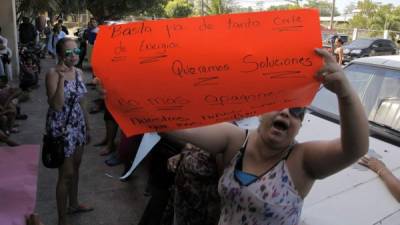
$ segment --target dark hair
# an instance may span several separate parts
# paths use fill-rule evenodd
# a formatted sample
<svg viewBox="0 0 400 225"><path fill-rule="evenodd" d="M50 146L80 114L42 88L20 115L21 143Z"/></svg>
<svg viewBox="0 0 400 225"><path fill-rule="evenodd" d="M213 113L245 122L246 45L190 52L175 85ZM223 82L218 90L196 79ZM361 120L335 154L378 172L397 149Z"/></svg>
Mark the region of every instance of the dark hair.
<svg viewBox="0 0 400 225"><path fill-rule="evenodd" d="M63 21L64 20L60 19L59 18L58 23L63 23Z"/></svg>
<svg viewBox="0 0 400 225"><path fill-rule="evenodd" d="M29 23L29 18L27 17L23 17L22 19L23 23Z"/></svg>
<svg viewBox="0 0 400 225"><path fill-rule="evenodd" d="M53 28L53 32L60 31L62 30L62 28L58 23L54 25Z"/></svg>
<svg viewBox="0 0 400 225"><path fill-rule="evenodd" d="M2 27L0 25L0 34L2 31Z"/></svg>
<svg viewBox="0 0 400 225"><path fill-rule="evenodd" d="M344 44L344 42L341 38L337 38L337 41L341 43L342 44Z"/></svg>
<svg viewBox="0 0 400 225"><path fill-rule="evenodd" d="M59 40L56 45L56 54L59 56L63 54L65 48L65 44L70 41L74 42L76 41L68 37L66 37L64 38Z"/></svg>

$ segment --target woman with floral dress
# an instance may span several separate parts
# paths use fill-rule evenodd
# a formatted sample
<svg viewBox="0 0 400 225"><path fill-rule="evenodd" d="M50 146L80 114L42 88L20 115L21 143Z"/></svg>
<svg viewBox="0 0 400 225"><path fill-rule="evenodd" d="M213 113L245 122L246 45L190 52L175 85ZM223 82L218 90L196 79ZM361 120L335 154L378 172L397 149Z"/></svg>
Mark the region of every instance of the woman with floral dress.
<svg viewBox="0 0 400 225"><path fill-rule="evenodd" d="M47 133L53 136L58 136L62 135L64 128L66 133L64 149L65 159L63 164L59 168L59 172L56 191L58 214L58 225L66 225L66 213L72 213L85 212L93 210L92 208L79 204L78 199L78 189L79 171L83 150L83 146L88 142L89 138L88 132L89 128L87 120L87 115L83 106L84 96L87 91L82 78L82 71L76 68L75 65L79 59L79 49L73 39L65 38L58 41L56 48L56 52L59 60L57 65L48 72L46 76L46 85L49 108L47 113L46 128ZM65 123L69 114L68 124ZM69 204L69 207L67 211L67 199Z"/></svg>
<svg viewBox="0 0 400 225"><path fill-rule="evenodd" d="M223 123L202 127L165 133L165 137L191 143L214 154L222 153L225 169L219 181L218 191L221 198L221 213L218 225L300 225L300 218L303 202L316 180L324 178L338 172L355 162L367 152L369 144L368 122L360 100L356 92L352 88L341 67L329 52L317 48L316 53L324 59L325 63L315 78L321 80L324 86L336 95L340 110L341 137L331 140L321 140L298 143L295 138L299 131L305 112L305 108L288 108L263 114L260 118L260 126L254 130L246 131L229 123Z"/></svg>

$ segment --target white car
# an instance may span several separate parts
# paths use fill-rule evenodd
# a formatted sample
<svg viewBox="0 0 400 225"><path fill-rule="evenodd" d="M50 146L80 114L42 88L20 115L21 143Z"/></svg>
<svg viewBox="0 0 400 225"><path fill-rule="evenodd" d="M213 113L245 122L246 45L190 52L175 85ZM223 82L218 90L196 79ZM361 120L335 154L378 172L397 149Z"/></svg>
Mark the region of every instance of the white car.
<svg viewBox="0 0 400 225"><path fill-rule="evenodd" d="M373 172L358 164L355 164L334 175L316 182L309 194L305 199L302 215L301 225L400 225L400 205L390 193L378 176ZM400 178L400 56L381 56L375 57L361 58L350 62L344 69L346 75L357 92L361 99L370 122L370 147L368 155L381 159L394 174ZM311 106L310 111L303 121L303 125L297 138L300 142L309 140L330 139L340 136L340 128L338 124L338 107L336 96L323 87L318 93Z"/></svg>

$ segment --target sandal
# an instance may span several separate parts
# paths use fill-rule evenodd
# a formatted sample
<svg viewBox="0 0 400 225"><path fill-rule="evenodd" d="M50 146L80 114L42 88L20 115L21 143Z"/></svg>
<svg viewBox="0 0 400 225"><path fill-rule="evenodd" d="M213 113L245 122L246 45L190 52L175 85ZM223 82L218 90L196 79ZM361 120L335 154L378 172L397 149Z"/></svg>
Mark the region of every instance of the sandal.
<svg viewBox="0 0 400 225"><path fill-rule="evenodd" d="M86 205L80 205L77 207L69 207L68 210L68 214L73 214L82 213L89 212L94 210L94 208L85 206Z"/></svg>
<svg viewBox="0 0 400 225"><path fill-rule="evenodd" d="M111 167L118 165L122 163L116 154L115 153L113 154L106 160L105 159L105 164L106 164Z"/></svg>

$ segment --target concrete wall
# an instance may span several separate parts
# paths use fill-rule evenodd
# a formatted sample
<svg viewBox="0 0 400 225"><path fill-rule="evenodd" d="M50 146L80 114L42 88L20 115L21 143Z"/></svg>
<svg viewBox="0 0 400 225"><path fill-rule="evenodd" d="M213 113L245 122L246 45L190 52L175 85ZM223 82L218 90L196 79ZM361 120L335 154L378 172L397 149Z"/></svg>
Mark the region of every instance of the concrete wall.
<svg viewBox="0 0 400 225"><path fill-rule="evenodd" d="M17 40L17 36L16 13L15 0L0 0L0 25L2 29L2 36L8 39L8 47L13 51L12 65L13 74L14 80L17 76L18 78L19 70L18 49Z"/></svg>

